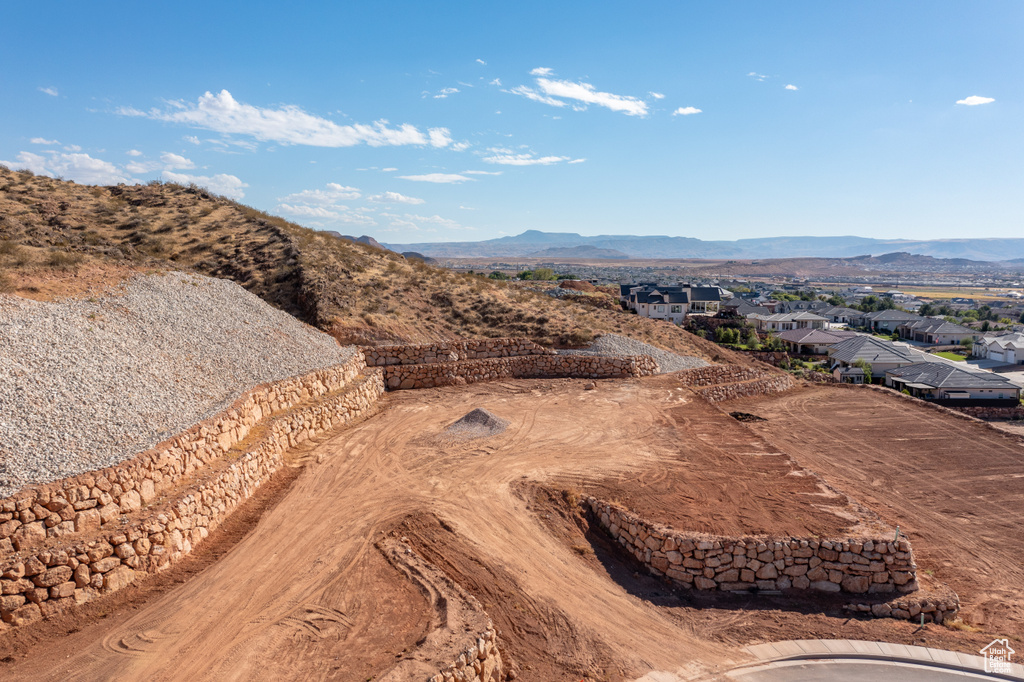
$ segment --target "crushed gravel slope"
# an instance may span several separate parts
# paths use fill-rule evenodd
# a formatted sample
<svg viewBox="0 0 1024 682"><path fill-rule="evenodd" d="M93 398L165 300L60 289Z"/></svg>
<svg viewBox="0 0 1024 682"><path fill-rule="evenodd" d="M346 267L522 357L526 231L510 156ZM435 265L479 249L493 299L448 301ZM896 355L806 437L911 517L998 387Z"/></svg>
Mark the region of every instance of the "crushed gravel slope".
<svg viewBox="0 0 1024 682"><path fill-rule="evenodd" d="M274 308L231 281L172 273L137 277L101 298L42 303L0 294L0 454L0 496L8 496L27 484L43 482L113 465L224 409L251 387L344 362L355 355L355 347L340 347L333 338Z"/></svg>
<svg viewBox="0 0 1024 682"><path fill-rule="evenodd" d="M696 357L679 355L656 347L649 344L615 334L605 334L598 338L586 349L564 350L558 352L566 354L624 357L642 355L648 355L652 357L658 362L661 373L673 372L681 370L706 366L710 363Z"/></svg>

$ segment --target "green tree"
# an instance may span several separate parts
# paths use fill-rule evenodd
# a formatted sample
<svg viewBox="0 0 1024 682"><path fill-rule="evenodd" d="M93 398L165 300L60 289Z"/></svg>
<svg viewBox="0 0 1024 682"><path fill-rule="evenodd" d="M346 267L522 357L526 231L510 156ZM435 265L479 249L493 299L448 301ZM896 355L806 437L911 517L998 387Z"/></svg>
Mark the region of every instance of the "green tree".
<svg viewBox="0 0 1024 682"><path fill-rule="evenodd" d="M921 316L926 317L936 314L933 305L929 303L924 303L918 311Z"/></svg>
<svg viewBox="0 0 1024 682"><path fill-rule="evenodd" d="M744 343L750 350L758 350L761 346L759 338L754 328L748 328L746 335L744 339Z"/></svg>
<svg viewBox="0 0 1024 682"><path fill-rule="evenodd" d="M500 280L508 280L509 276L503 272L497 271L492 271L488 276L489 279Z"/></svg>
<svg viewBox="0 0 1024 682"><path fill-rule="evenodd" d="M1019 322L1022 324L1024 324L1024 312L1022 312L1021 317L1020 315Z"/></svg>
<svg viewBox="0 0 1024 682"><path fill-rule="evenodd" d="M842 297L837 294L833 294L826 299L829 304L836 307L846 307L846 302Z"/></svg>
<svg viewBox="0 0 1024 682"><path fill-rule="evenodd" d="M533 272L533 280L546 281L555 279L555 272L550 268L536 268Z"/></svg>
<svg viewBox="0 0 1024 682"><path fill-rule="evenodd" d="M871 364L864 360L860 359L851 364L852 366L861 368L864 372L865 378L865 383L872 383L872 368Z"/></svg>

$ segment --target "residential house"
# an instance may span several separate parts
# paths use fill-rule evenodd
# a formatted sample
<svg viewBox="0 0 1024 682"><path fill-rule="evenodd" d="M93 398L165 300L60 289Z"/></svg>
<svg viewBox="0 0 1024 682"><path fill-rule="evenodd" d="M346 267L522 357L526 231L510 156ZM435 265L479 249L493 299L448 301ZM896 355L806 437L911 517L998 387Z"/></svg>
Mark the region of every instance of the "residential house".
<svg viewBox="0 0 1024 682"><path fill-rule="evenodd" d="M799 312L795 313L780 313L769 315L751 314L746 317L756 325L758 331L767 332L778 332L799 329L823 329L827 323L826 318L809 312Z"/></svg>
<svg viewBox="0 0 1024 682"><path fill-rule="evenodd" d="M775 312L785 313L806 311L818 314L822 311L834 307L826 301L817 300L813 301L796 300L798 301L780 301Z"/></svg>
<svg viewBox="0 0 1024 682"><path fill-rule="evenodd" d="M885 384L897 390L905 390L914 397L944 405L963 406L1002 406L1013 407L1019 405L1022 387L999 375L991 372L971 372L948 363L927 362L903 366L885 372Z"/></svg>
<svg viewBox="0 0 1024 682"><path fill-rule="evenodd" d="M840 378L840 370L853 366L862 361L870 365L873 381L879 381L886 371L917 363L930 361L924 354L910 349L904 346L898 346L889 341L884 341L876 337L864 335L859 335L832 345L828 350L830 365L836 378Z"/></svg>
<svg viewBox="0 0 1024 682"><path fill-rule="evenodd" d="M1024 333L1014 333L997 336L988 336L976 339L973 346L972 355L982 358L999 361L1005 364L1019 364L1024 365Z"/></svg>
<svg viewBox="0 0 1024 682"><path fill-rule="evenodd" d="M852 319L858 318L864 314L860 311L846 307L830 307L830 308L815 311L815 313L824 317L828 320L830 326L845 325L849 325Z"/></svg>
<svg viewBox="0 0 1024 682"><path fill-rule="evenodd" d="M620 294L628 308L637 312L640 316L671 321L680 325L688 314L715 314L719 312L723 291L718 287L695 287L688 285L660 285L647 283L634 285L620 285ZM628 293L623 294L628 286Z"/></svg>
<svg viewBox="0 0 1024 682"><path fill-rule="evenodd" d="M894 333L899 325L904 323L924 319L919 315L898 310L882 310L862 315L859 319L861 322L858 326L865 327L873 331Z"/></svg>
<svg viewBox="0 0 1024 682"><path fill-rule="evenodd" d="M829 348L836 344L858 335L854 332L839 330L834 331L819 329L806 328L780 332L776 337L784 342L790 352L796 354L826 354Z"/></svg>
<svg viewBox="0 0 1024 682"><path fill-rule="evenodd" d="M963 339L968 338L974 340L981 336L977 331L940 319L926 318L905 322L897 326L897 333L902 338L922 343L934 345L956 345L961 343Z"/></svg>
<svg viewBox="0 0 1024 682"><path fill-rule="evenodd" d="M721 312L745 318L752 314L770 315L771 313L768 308L740 298L735 298L723 303L721 307Z"/></svg>

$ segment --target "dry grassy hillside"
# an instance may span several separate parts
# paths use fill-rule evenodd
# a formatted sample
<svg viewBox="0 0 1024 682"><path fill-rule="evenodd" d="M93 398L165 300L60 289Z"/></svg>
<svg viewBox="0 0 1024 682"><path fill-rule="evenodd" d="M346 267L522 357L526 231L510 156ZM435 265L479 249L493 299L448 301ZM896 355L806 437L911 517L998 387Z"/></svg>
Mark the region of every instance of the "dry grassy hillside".
<svg viewBox="0 0 1024 682"><path fill-rule="evenodd" d="M85 186L0 167L0 291L39 299L79 294L137 271L175 269L232 279L268 302L334 334L342 343L423 342L461 337L525 336L544 344L581 345L598 332L617 332L673 350L710 358L732 354L672 326L620 312L551 297L510 284L455 273L406 259L395 253L347 241L296 225L197 188L168 184L104 187Z"/></svg>

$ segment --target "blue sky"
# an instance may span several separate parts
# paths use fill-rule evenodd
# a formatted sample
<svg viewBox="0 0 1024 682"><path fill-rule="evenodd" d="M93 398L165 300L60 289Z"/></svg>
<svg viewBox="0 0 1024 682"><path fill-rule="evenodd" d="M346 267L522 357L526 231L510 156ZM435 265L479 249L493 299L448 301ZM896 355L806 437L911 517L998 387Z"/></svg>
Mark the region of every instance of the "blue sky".
<svg viewBox="0 0 1024 682"><path fill-rule="evenodd" d="M664 234L714 239L785 235L845 235L916 238L1024 236L1024 2L1000 2L460 3L389 2L327 3L6 3L0 28L0 163L87 183L190 181L300 223L396 243L487 239L532 229L599 234Z"/></svg>

